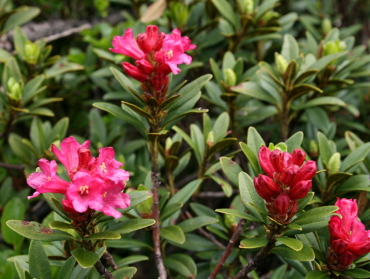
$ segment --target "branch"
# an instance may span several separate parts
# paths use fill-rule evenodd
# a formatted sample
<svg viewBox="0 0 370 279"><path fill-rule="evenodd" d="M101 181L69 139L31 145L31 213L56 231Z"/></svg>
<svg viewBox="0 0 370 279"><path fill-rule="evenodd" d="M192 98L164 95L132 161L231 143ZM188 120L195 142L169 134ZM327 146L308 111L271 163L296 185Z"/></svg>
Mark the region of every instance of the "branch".
<svg viewBox="0 0 370 279"><path fill-rule="evenodd" d="M161 252L160 237L159 204L159 197L158 190L160 182L159 181L158 153L158 139L156 139L151 142L150 149L152 169L152 175L151 173L152 182L153 204L152 211L155 222L153 226L153 239L155 259L156 264L159 275L158 279L166 279L167 277L166 271L163 262L163 258Z"/></svg>
<svg viewBox="0 0 370 279"><path fill-rule="evenodd" d="M209 279L214 279L224 265L227 259L233 248L235 243L238 239L241 233L242 233L242 229L246 221L245 219L241 219L228 244L218 263L211 274L208 278Z"/></svg>
<svg viewBox="0 0 370 279"><path fill-rule="evenodd" d="M110 279L114 279L113 275L107 270L101 262L99 259L95 264L96 265L94 265L96 269L103 278Z"/></svg>
<svg viewBox="0 0 370 279"><path fill-rule="evenodd" d="M13 164L9 164L4 162L0 162L0 167L6 168L9 169L13 169L22 170L26 167L23 165Z"/></svg>
<svg viewBox="0 0 370 279"><path fill-rule="evenodd" d="M283 228L284 227L276 224L271 224L270 228L270 232L268 234L267 239L269 240L267 245L262 248L252 260L249 264L244 267L234 278L234 279L247 278L249 272L256 269L257 267L268 254L275 245L276 240L276 236L282 232Z"/></svg>
<svg viewBox="0 0 370 279"><path fill-rule="evenodd" d="M108 265L112 267L114 269L112 270L117 270L118 268L111 254L107 251L103 254L103 257Z"/></svg>
<svg viewBox="0 0 370 279"><path fill-rule="evenodd" d="M218 246L223 249L227 248L220 242L211 234L206 231L202 228L198 228L198 231L207 238L213 242ZM189 219L193 218L193 216L187 211L185 213Z"/></svg>

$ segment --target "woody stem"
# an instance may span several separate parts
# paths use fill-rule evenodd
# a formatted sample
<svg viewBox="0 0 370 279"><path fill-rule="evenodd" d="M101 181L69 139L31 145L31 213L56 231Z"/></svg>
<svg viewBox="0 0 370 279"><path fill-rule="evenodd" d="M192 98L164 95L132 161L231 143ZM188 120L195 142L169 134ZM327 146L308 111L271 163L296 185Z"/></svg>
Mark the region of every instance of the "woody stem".
<svg viewBox="0 0 370 279"><path fill-rule="evenodd" d="M150 148L151 160L152 168L152 172L151 176L152 180L153 205L152 211L155 222L153 226L153 237L155 260L160 279L166 279L167 277L166 271L163 263L163 259L161 251L160 238L159 210L159 199L158 190L160 182L159 181L158 153L158 140L157 138L151 141Z"/></svg>

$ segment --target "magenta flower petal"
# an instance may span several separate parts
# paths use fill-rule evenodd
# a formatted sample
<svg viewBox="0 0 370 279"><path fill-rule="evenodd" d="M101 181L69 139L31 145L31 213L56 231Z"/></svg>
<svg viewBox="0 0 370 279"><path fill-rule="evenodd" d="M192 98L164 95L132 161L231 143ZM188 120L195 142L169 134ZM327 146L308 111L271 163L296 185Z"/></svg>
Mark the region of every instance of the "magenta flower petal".
<svg viewBox="0 0 370 279"><path fill-rule="evenodd" d="M143 59L145 54L144 53L139 47L136 41L133 36L132 29L128 28L125 32L123 36L115 36L112 42L112 44L114 48L110 48L111 52L119 53L133 58L137 60Z"/></svg>

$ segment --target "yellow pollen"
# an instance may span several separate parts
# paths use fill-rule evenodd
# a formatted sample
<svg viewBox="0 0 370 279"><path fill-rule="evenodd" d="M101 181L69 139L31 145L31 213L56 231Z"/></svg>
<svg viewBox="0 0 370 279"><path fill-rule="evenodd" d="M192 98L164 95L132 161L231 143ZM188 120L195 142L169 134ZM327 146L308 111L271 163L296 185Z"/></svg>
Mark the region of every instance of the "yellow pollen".
<svg viewBox="0 0 370 279"><path fill-rule="evenodd" d="M48 177L48 181L51 181L51 177Z"/></svg>
<svg viewBox="0 0 370 279"><path fill-rule="evenodd" d="M103 199L105 196L106 198L107 192L104 192L102 195Z"/></svg>
<svg viewBox="0 0 370 279"><path fill-rule="evenodd" d="M103 161L102 164L100 166L100 170L104 173L106 173L107 172L105 163Z"/></svg>
<svg viewBox="0 0 370 279"><path fill-rule="evenodd" d="M173 57L173 51L171 50L168 51L164 54L166 54L166 58L169 59Z"/></svg>
<svg viewBox="0 0 370 279"><path fill-rule="evenodd" d="M86 185L84 186L80 186L79 190L81 195L86 194L84 193L88 194L89 193L88 188L90 187Z"/></svg>

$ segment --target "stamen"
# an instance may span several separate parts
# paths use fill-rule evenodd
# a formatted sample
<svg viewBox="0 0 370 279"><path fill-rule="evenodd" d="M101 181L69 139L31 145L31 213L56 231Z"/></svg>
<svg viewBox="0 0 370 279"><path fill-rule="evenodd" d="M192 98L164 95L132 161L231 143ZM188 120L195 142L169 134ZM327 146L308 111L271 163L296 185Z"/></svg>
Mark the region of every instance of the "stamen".
<svg viewBox="0 0 370 279"><path fill-rule="evenodd" d="M100 166L100 170L104 173L106 173L107 172L105 163L103 161L102 164Z"/></svg>
<svg viewBox="0 0 370 279"><path fill-rule="evenodd" d="M86 185L84 186L80 186L79 190L81 195L88 194L89 194L88 188L90 187Z"/></svg>
<svg viewBox="0 0 370 279"><path fill-rule="evenodd" d="M165 54L167 59L169 59L173 57L173 51L171 50L167 51Z"/></svg>

